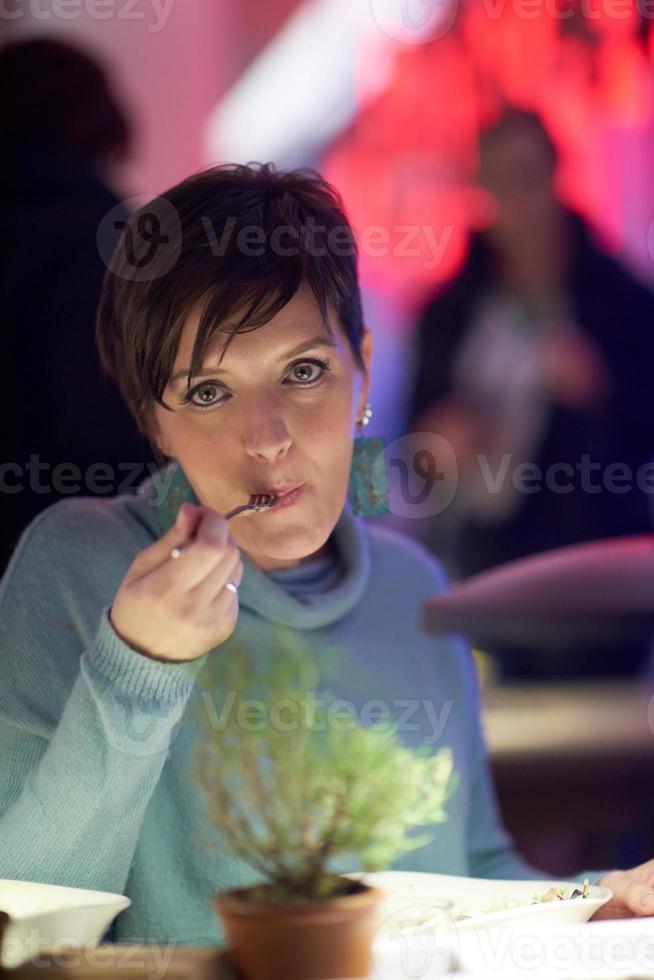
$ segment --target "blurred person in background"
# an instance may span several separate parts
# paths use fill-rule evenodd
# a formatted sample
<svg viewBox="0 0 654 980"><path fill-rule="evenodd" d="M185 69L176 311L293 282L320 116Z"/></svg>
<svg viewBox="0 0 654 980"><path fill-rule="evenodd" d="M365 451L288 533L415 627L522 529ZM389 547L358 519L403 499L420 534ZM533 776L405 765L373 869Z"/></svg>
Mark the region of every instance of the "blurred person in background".
<svg viewBox="0 0 654 980"><path fill-rule="evenodd" d="M416 524L415 533L448 564L451 574L464 577L523 556L582 541L650 531L652 468L646 466L654 454L654 414L651 395L654 366L654 295L599 246L584 220L557 200L554 184L558 153L537 115L510 108L480 139L480 182L495 201L495 221L487 230L473 234L464 268L424 309L415 336L415 372L409 412L411 432L435 432L451 445L458 472L446 472L448 456L435 460L436 472L458 480L454 501L437 516ZM505 678L630 673L642 666L647 650L627 647L613 653L579 649L574 656L529 657L525 651L496 650Z"/></svg>
<svg viewBox="0 0 654 980"><path fill-rule="evenodd" d="M0 572L5 567L23 528L45 507L72 493L114 495L129 476L129 466L140 467L134 488L153 459L149 444L139 433L114 384L102 373L95 345L95 314L105 268L96 239L99 230L106 237L101 251L108 256L122 229L120 220L101 223L110 211L121 204L107 182L113 165L126 158L131 139L127 120L111 91L103 70L89 57L68 44L48 39L8 44L0 50L0 91L3 139L0 161L2 212L0 239L0 295L5 433L0 482L3 515L0 539Z"/></svg>

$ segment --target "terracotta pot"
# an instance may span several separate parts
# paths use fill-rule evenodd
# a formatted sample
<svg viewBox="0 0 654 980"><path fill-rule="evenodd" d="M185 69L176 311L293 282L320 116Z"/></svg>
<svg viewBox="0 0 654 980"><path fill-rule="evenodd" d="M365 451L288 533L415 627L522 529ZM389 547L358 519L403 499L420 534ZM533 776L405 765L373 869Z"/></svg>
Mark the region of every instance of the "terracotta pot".
<svg viewBox="0 0 654 980"><path fill-rule="evenodd" d="M377 888L359 884L357 891L330 899L283 905L255 903L248 899L249 889L240 889L215 896L213 905L223 924L229 947L229 956L241 980L322 980L338 978L363 978L368 976L372 968L372 940L378 925L378 908L385 895Z"/></svg>

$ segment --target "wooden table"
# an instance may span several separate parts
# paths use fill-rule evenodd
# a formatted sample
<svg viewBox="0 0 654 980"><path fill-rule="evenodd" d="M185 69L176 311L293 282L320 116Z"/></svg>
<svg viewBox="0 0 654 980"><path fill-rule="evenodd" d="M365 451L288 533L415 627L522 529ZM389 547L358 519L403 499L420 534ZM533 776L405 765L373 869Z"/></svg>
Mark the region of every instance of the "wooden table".
<svg viewBox="0 0 654 980"><path fill-rule="evenodd" d="M491 687L483 692L483 719L500 805L506 825L522 853L537 866L559 877L586 868L626 867L654 856L654 699L645 685L613 681L588 683L531 684Z"/></svg>
<svg viewBox="0 0 654 980"><path fill-rule="evenodd" d="M0 969L0 976L5 980L92 980L103 977L107 980L185 980L234 980L235 976L224 954L212 947L172 947L159 946L151 948L141 945L104 944L97 947L83 947L73 952L42 953L28 964L9 970Z"/></svg>
<svg viewBox="0 0 654 980"><path fill-rule="evenodd" d="M138 944L106 944L93 947L83 947L58 951L43 951L28 963L13 969L0 968L0 980L38 980L42 978L65 980L98 980L99 976L111 980L155 980L235 980L235 976L225 954L216 947L184 947ZM6 912L0 912L0 948L2 948L3 933L9 918Z"/></svg>

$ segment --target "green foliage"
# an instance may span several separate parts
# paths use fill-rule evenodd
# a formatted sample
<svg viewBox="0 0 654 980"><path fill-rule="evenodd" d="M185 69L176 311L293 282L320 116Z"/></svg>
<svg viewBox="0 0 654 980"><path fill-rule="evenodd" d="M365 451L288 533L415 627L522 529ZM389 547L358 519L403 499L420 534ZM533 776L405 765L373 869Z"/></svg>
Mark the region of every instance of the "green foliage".
<svg viewBox="0 0 654 980"><path fill-rule="evenodd" d="M436 754L404 747L390 721L366 729L355 717L342 724L329 715L330 695L318 690L319 672L316 656L292 631L279 630L273 651L255 658L245 646L231 646L228 655L215 657L211 688L229 698L231 707L219 725L214 723L199 740L197 777L207 797L209 816L235 853L274 885L274 895L288 899L309 899L329 896L340 886L327 866L336 855L358 855L365 871L385 869L395 857L430 842L432 834L411 835L415 828L436 825L446 819L444 804L456 785L450 751L444 748Z"/></svg>

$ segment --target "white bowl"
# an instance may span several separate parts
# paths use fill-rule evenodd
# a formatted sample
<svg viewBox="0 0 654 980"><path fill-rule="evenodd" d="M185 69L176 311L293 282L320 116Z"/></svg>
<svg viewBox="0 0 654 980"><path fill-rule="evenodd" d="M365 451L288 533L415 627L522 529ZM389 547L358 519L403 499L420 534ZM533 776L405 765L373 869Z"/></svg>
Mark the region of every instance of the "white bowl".
<svg viewBox="0 0 654 980"><path fill-rule="evenodd" d="M97 945L115 917L132 903L126 896L105 892L0 878L0 910L6 911L10 917L0 952L0 967L13 968L36 956L42 950Z"/></svg>

